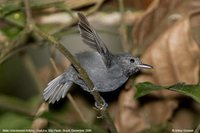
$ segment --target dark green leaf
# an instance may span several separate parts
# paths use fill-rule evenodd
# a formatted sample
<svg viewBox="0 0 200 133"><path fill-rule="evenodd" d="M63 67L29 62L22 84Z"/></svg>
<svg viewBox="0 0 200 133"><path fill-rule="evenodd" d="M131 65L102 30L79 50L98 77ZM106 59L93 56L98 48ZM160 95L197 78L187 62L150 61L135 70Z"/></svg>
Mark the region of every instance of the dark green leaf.
<svg viewBox="0 0 200 133"><path fill-rule="evenodd" d="M136 91L135 98L138 98L147 94L151 93L152 91L166 89L179 92L188 96L189 96L195 100L200 103L200 86L199 82L197 85L189 85L181 83L176 84L171 86L162 86L154 85L154 84L147 82L143 82L145 83L140 83L136 85Z"/></svg>
<svg viewBox="0 0 200 133"><path fill-rule="evenodd" d="M5 35L11 39L17 38L16 37L20 32L21 30L19 28L15 27L4 27L6 28L1 28L0 31Z"/></svg>
<svg viewBox="0 0 200 133"><path fill-rule="evenodd" d="M135 98L138 98L143 96L152 92L152 91L159 90L166 88L167 87L164 87L156 85L153 84L148 82L143 82L145 83L140 83L136 84L136 91Z"/></svg>
<svg viewBox="0 0 200 133"><path fill-rule="evenodd" d="M199 83L196 85L192 85L182 84L180 83L169 87L169 90L171 90L179 92L191 97L195 100L200 103L200 83Z"/></svg>

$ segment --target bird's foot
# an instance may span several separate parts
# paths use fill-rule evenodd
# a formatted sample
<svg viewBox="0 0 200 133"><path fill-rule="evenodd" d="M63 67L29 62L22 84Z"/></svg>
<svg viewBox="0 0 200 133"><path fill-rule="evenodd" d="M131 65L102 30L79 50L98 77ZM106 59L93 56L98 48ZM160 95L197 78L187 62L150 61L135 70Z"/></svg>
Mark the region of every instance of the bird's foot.
<svg viewBox="0 0 200 133"><path fill-rule="evenodd" d="M90 90L89 91L89 92L93 92L97 90L97 89L98 88L94 87Z"/></svg>
<svg viewBox="0 0 200 133"><path fill-rule="evenodd" d="M103 103L99 105L96 101L95 103L95 107L99 110L102 111L103 110L107 110L105 109L109 106L108 105L103 98L101 98L103 102Z"/></svg>
<svg viewBox="0 0 200 133"><path fill-rule="evenodd" d="M103 119L103 117L104 116L101 115L97 116L97 119Z"/></svg>

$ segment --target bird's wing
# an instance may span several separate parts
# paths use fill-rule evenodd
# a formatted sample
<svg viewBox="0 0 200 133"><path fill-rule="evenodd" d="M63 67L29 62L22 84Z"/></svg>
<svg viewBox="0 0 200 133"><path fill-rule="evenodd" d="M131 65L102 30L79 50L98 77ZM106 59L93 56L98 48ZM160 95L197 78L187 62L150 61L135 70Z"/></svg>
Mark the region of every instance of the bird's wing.
<svg viewBox="0 0 200 133"><path fill-rule="evenodd" d="M82 13L78 13L79 19L79 23L78 23L80 34L84 43L85 43L90 47L93 49L97 50L99 53L103 58L104 62L107 67L110 67L112 59L112 55L107 48L105 44L94 29L90 24L87 19Z"/></svg>

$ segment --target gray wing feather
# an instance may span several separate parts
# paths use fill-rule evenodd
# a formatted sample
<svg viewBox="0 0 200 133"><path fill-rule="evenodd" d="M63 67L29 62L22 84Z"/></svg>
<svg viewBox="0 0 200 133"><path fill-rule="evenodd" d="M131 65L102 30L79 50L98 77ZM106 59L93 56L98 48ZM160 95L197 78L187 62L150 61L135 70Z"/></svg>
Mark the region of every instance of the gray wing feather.
<svg viewBox="0 0 200 133"><path fill-rule="evenodd" d="M94 29L90 24L86 18L82 13L78 13L79 19L79 25L78 23L80 34L84 43L85 43L90 47L93 49L97 50L100 54L101 55L102 55L104 62L107 67L110 67L111 63L112 55L109 51L104 43Z"/></svg>
<svg viewBox="0 0 200 133"><path fill-rule="evenodd" d="M49 82L47 87L45 89L43 93L43 96L45 101L49 101L49 103L56 103L54 102L61 100L59 99L64 98L67 92L70 88L73 83L73 81L76 75L74 71L76 71L71 67L70 66L69 70L62 74L57 77L50 82Z"/></svg>

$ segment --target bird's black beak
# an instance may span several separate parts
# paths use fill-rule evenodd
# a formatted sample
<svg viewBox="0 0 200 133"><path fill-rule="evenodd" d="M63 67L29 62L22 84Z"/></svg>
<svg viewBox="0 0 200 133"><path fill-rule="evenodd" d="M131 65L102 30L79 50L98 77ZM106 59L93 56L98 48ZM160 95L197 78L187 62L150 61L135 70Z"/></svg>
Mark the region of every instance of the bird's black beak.
<svg viewBox="0 0 200 133"><path fill-rule="evenodd" d="M137 65L138 68L143 69L150 69L154 68L150 65L146 64L141 64Z"/></svg>

